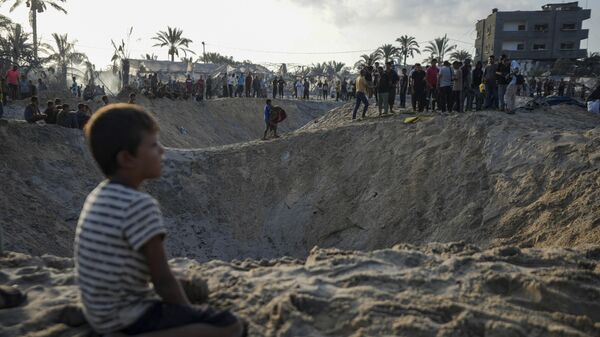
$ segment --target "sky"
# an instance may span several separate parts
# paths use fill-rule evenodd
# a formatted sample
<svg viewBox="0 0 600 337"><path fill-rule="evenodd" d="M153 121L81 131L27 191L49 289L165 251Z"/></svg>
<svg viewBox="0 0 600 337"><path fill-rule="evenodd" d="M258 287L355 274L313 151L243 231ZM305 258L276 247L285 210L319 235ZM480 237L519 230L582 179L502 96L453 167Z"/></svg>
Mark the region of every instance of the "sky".
<svg viewBox="0 0 600 337"><path fill-rule="evenodd" d="M202 0L197 1L183 0L160 1L156 0L68 0L64 5L68 12L67 16L52 9L38 16L38 30L42 39L49 43L52 33L68 34L69 38L77 41L76 49L85 53L96 66L103 69L109 64L113 51L110 41L125 39L130 27L134 27L130 44L131 58L139 58L144 54L154 53L161 59L167 59L167 48L153 47L152 37L168 26L182 28L184 36L193 40L190 49L201 55L204 40L207 52L216 52L233 57L239 61L248 59L256 63L267 65L286 63L291 67L333 60L352 66L361 55L372 51L383 44L392 43L402 35L414 36L422 47L430 40L447 34L458 47L474 53L475 23L491 13L492 7L501 10L536 10L549 1L527 0L350 0L228 0L224 1ZM583 0L580 5L592 9L592 18L584 23L584 28L590 29L590 36L600 33L600 0ZM23 25L30 31L26 7L8 12L14 0L8 0L0 9L0 13ZM588 39L581 44L584 48L589 44L589 51L600 51L600 39ZM422 61L426 56L417 56L416 61Z"/></svg>

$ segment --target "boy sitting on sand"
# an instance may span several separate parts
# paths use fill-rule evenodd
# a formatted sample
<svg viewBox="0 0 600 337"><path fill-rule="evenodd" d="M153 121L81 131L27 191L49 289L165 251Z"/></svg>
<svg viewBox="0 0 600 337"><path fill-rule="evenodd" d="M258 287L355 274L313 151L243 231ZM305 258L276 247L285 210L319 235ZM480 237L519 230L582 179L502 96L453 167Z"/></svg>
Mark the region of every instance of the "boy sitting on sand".
<svg viewBox="0 0 600 337"><path fill-rule="evenodd" d="M93 156L106 178L87 197L78 222L75 241L75 271L87 320L96 332L115 336L144 334L144 336L242 336L244 328L239 319L228 311L218 312L211 308L199 309L192 307L181 286L174 276L168 264L163 242L166 232L158 202L148 194L138 191L139 186L147 179L158 178L161 173L161 162L164 150L158 141L158 126L155 120L139 106L127 104L114 104L102 108L92 116L85 128L85 136Z"/></svg>

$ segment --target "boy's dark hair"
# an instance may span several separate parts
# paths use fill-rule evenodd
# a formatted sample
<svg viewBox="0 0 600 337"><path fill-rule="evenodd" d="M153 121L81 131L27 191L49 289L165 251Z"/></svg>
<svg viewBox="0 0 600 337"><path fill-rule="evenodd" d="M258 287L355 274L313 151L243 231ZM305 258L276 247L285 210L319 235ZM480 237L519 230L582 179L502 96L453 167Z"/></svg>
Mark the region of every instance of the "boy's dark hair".
<svg viewBox="0 0 600 337"><path fill-rule="evenodd" d="M104 175L108 177L114 175L118 169L117 157L118 153L124 150L135 156L142 139L145 132L151 133L158 132L159 127L155 119L141 107L137 105L120 103L104 107L93 114L90 120L86 125L84 131L86 140L94 158L98 164Z"/></svg>
<svg viewBox="0 0 600 337"><path fill-rule="evenodd" d="M266 102L266 104L270 104L272 102L271 99L267 99Z"/></svg>
<svg viewBox="0 0 600 337"><path fill-rule="evenodd" d="M54 106L55 102L54 104L54 101L49 100L48 102L47 100L47 106L50 107Z"/></svg>
<svg viewBox="0 0 600 337"><path fill-rule="evenodd" d="M30 100L31 100L32 103L35 103L33 102L37 103L38 101L38 97L36 96L32 96Z"/></svg>

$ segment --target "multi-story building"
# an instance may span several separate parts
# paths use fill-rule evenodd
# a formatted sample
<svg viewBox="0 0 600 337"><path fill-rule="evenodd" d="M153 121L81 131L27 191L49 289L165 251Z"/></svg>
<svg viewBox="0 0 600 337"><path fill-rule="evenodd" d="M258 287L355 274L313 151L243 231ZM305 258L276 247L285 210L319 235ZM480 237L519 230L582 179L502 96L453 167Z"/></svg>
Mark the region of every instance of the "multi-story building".
<svg viewBox="0 0 600 337"><path fill-rule="evenodd" d="M476 60L484 61L491 55L499 56L505 54L512 59L547 63L560 59L574 59L587 57L587 50L581 48L581 41L588 38L589 33L588 29L582 29L582 23L591 17L591 10L580 8L578 2L548 4L543 6L541 11L514 11L504 12L494 9L488 17L476 22L477 38L475 43L476 51Z"/></svg>

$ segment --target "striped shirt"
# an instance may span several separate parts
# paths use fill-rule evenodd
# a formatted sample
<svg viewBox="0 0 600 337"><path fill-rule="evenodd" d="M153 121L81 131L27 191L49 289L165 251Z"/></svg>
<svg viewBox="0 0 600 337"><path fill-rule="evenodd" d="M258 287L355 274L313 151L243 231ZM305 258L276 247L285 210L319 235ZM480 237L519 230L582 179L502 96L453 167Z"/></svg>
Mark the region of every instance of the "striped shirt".
<svg viewBox="0 0 600 337"><path fill-rule="evenodd" d="M152 301L157 300L158 296L150 284L150 275L144 255L140 251L141 247L153 237L166 234L158 202L149 195L121 185L104 181L88 195L80 215L76 232L74 257L75 261L75 271L86 318L96 332L103 334L122 330L136 321L146 310Z"/></svg>

